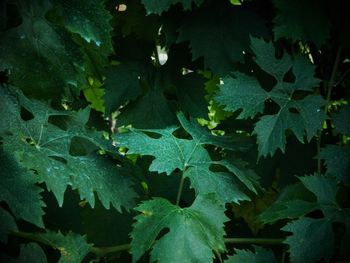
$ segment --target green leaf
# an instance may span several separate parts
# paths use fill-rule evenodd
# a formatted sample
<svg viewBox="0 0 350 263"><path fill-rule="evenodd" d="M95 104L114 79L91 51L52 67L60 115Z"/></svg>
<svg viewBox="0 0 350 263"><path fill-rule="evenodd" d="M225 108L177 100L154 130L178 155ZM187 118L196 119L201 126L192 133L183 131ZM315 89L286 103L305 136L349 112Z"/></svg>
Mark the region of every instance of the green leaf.
<svg viewBox="0 0 350 263"><path fill-rule="evenodd" d="M301 219L293 221L282 228L283 231L290 232L293 234L287 237L284 243L289 245L289 249L291 262L316 262L322 259L329 260L332 255L334 240L332 228L332 223L329 219L325 219L301 218Z"/></svg>
<svg viewBox="0 0 350 263"><path fill-rule="evenodd" d="M258 113L263 113L264 108L265 100L269 97L268 92L261 88L257 80L254 78L238 72L235 73L236 78L228 77L223 78L223 83L220 88L215 97L216 101L223 105L225 110L234 112L242 108L242 111L238 117L243 119L255 117Z"/></svg>
<svg viewBox="0 0 350 263"><path fill-rule="evenodd" d="M50 231L45 233L35 234L36 237L44 241L48 245L49 245L60 252L61 256L58 263L72 263L81 262L89 252L92 245L87 243L86 237L71 232L66 235L61 234L63 233Z"/></svg>
<svg viewBox="0 0 350 263"><path fill-rule="evenodd" d="M216 2L209 6L194 12L184 20L179 30L178 42L189 41L193 60L204 56L204 67L212 69L215 73L226 74L233 70L236 62L243 62L244 55L249 49L249 35L265 35L264 21L250 10L240 6L233 6L227 2Z"/></svg>
<svg viewBox="0 0 350 263"><path fill-rule="evenodd" d="M350 185L350 150L345 147L334 145L328 145L322 149L318 157L325 160L325 163L327 167L327 175L334 176L338 181L342 181L348 185Z"/></svg>
<svg viewBox="0 0 350 263"><path fill-rule="evenodd" d="M45 182L49 190L53 191L61 207L65 191L68 185L79 191L81 198L86 200L93 208L95 204L95 192L103 204L108 210L111 204L119 210L121 206L128 208L133 207L136 194L131 187L132 183L127 171L123 168L118 167L114 162L105 156L101 156L94 153L96 149L112 150L112 146L102 138L102 133L90 130L86 126L89 116L89 108L77 112L69 111L58 112L52 109L42 102L29 100L18 92L19 102L13 103L11 107L0 114L12 115L12 124L8 128L9 133L3 137L4 149L9 152L15 149L14 154L17 161L25 168L37 171L40 180ZM33 118L29 120L22 120L19 104L32 114ZM81 153L73 151L77 146L88 144L88 149L84 149ZM2 99L11 101L15 98L4 92Z"/></svg>
<svg viewBox="0 0 350 263"><path fill-rule="evenodd" d="M69 87L77 88L79 76L79 69L83 64L83 59L78 45L74 43L69 34L62 28L48 21L45 17L45 15L51 7L50 1L37 0L31 1L23 1L16 1L23 21L19 26L4 32L0 40L0 53L1 61L0 70L9 69L11 83L19 87L32 96L42 97L46 98L59 97L63 91Z"/></svg>
<svg viewBox="0 0 350 263"><path fill-rule="evenodd" d="M223 227L228 218L224 214L225 209L211 196L198 196L193 204L187 208L181 208L172 204L165 199L159 198L144 202L135 209L142 213L137 216L132 233L132 248L133 262L135 262L148 250L153 246L151 254L151 262L158 261L159 263L166 262L212 262L214 255L212 251L219 253L225 251L225 246L223 236L225 233ZM153 245L154 242L161 231L166 228L170 230Z"/></svg>
<svg viewBox="0 0 350 263"><path fill-rule="evenodd" d="M38 244L34 243L30 243L26 244L21 244L21 248L19 257L15 260L14 260L10 262L17 263L47 263L47 259L45 253L41 247Z"/></svg>
<svg viewBox="0 0 350 263"><path fill-rule="evenodd" d="M139 77L141 73L141 70L139 65L135 63L126 63L115 66L109 68L106 75L105 85L105 94L104 98L107 112L109 113L114 111L124 104L129 100L134 100L141 92L140 83Z"/></svg>
<svg viewBox="0 0 350 263"><path fill-rule="evenodd" d="M11 215L11 214L7 212L7 211L0 207L0 223L1 221L0 228L0 242L6 244L8 240L8 235L9 233L18 231L17 225L14 219Z"/></svg>
<svg viewBox="0 0 350 263"><path fill-rule="evenodd" d="M38 180L32 171L29 171L20 166L16 161L14 157L7 152L4 152L1 148L0 153L0 164L1 168L0 173L0 201L5 201L17 219L23 219L40 227L44 227L42 217L44 214L43 208L45 205L41 198L42 189L35 185L38 181ZM6 222L5 220L0 222Z"/></svg>
<svg viewBox="0 0 350 263"><path fill-rule="evenodd" d="M316 175L309 176L299 177L300 180L306 188L314 194L317 198L317 202L320 204L335 205L337 204L336 197L336 196L338 189L336 181L332 178L328 178L324 176L314 174Z"/></svg>
<svg viewBox="0 0 350 263"><path fill-rule="evenodd" d="M174 5L178 3L181 3L184 9L187 10L191 9L193 1L198 7L201 3L202 5L203 0L166 0L159 2L161 1L153 0L142 0L142 2L146 8L147 14L153 14L151 13L159 14L159 15L163 12L168 10L172 4L173 5Z"/></svg>
<svg viewBox="0 0 350 263"><path fill-rule="evenodd" d="M104 8L104 0L100 0L96 1L90 0L82 2L78 0L68 1L61 1L55 0L56 7L57 9L55 14L61 21L65 28L71 32L78 34L89 43L94 42L99 47L101 47L100 51L104 52L106 55L110 55L113 51L111 37L112 28L110 24L110 21L112 17L110 13Z"/></svg>
<svg viewBox="0 0 350 263"><path fill-rule="evenodd" d="M172 110L162 91L160 90L152 90L154 89L148 91L148 92L126 106L118 117L118 125L131 125L137 128L163 128L174 124L176 121L175 115Z"/></svg>
<svg viewBox="0 0 350 263"><path fill-rule="evenodd" d="M316 5L311 1L305 1L299 0L291 2L287 2L279 0L272 1L277 9L277 15L274 20L274 31L276 39L283 38L291 39L293 41L301 40L302 41L310 41L315 43L319 47L324 44L329 35L331 25L328 16L328 12L327 1L318 1Z"/></svg>
<svg viewBox="0 0 350 263"><path fill-rule="evenodd" d="M117 135L115 138L118 142L119 146L128 148L128 154L138 154L154 156L155 157L148 170L160 173L165 173L169 176L175 169L179 169L184 172L184 177L188 177L191 181L191 185L195 190L197 194L215 193L221 202L226 202L244 200L250 200L240 189L233 174L225 172L216 172L212 171L211 166L217 164L225 166L225 162L216 162L212 161L207 151L202 145L210 144L223 147L230 144L228 138L222 137L222 138L203 132L203 128L199 127L185 118L183 114L179 113L178 118L185 130L192 136L193 140L176 138L173 134L178 128L172 127L164 129L144 130L131 129L130 132ZM245 183L250 190L251 186L247 181L251 179L247 178L243 179L245 175L244 167L240 167L232 165L229 169L229 172L233 167L237 170L233 171L240 180L246 180ZM147 132L161 137L159 138L153 138L147 135Z"/></svg>
<svg viewBox="0 0 350 263"><path fill-rule="evenodd" d="M207 117L208 113L208 103L205 99L204 80L202 77L197 74L193 73L189 73L181 77L176 84L177 95L179 102L181 110L188 113L194 118L198 118L202 117L203 118Z"/></svg>
<svg viewBox="0 0 350 263"><path fill-rule="evenodd" d="M345 135L350 135L350 123L347 121L350 117L350 105L345 105L340 111L332 115L335 127L337 131Z"/></svg>
<svg viewBox="0 0 350 263"><path fill-rule="evenodd" d="M324 99L318 95L308 95L298 99L293 99L299 91L311 92L313 87L318 85L319 80L311 77L314 73L315 67L304 57L299 56L293 61L289 55L285 55L278 59L275 56L275 50L272 43L266 43L263 39L251 38L251 47L256 56L255 62L267 73L274 77L276 83L272 90L268 91L263 88L256 79L238 72L234 73L237 78L225 77L215 98L218 103L225 106L225 110L233 111L242 110L238 118L252 118L264 112L266 102L273 101L280 107L276 114L262 116L255 126L254 133L257 137L259 156L273 155L278 148L284 152L286 143L286 131L289 130L293 132L300 142L304 142L304 132L309 142L321 127L322 123L327 117L322 108L326 103ZM284 77L291 68L295 78L293 83L284 81Z"/></svg>
<svg viewBox="0 0 350 263"><path fill-rule="evenodd" d="M302 189L300 185L289 186L282 192L280 196L273 205L262 213L259 217L260 220L265 223L272 223L281 219L289 218L290 219L301 217L314 210L321 209L325 216L332 215L334 211L337 211L339 207L336 200L336 196L338 189L336 181L334 179L319 175L314 175L310 176L298 177L304 186ZM317 198L313 199L308 195L312 193ZM305 188L310 191L305 192Z"/></svg>
<svg viewBox="0 0 350 263"><path fill-rule="evenodd" d="M238 263L242 262L251 263L269 263L278 262L274 254L271 250L265 249L261 247L256 246L252 246L254 247L254 252L250 251L251 250L239 249L234 249L235 253L234 255L229 257L228 259L223 262L227 263Z"/></svg>

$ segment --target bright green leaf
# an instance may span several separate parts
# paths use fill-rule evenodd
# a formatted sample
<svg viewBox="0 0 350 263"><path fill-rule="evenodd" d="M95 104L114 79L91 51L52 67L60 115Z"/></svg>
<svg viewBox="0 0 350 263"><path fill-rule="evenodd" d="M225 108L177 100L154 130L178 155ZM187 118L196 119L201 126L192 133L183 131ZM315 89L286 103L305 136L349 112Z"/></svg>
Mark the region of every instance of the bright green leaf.
<svg viewBox="0 0 350 263"><path fill-rule="evenodd" d="M205 130L192 122L187 121L183 114L178 114L179 121L187 132L192 136L193 140L176 138L173 134L178 128L172 127L165 129L142 130L132 129L127 133L120 134L115 137L119 144L119 146L128 148L128 154L138 154L154 156L155 157L148 170L170 175L175 169L179 169L184 172L184 176L189 178L192 186L198 194L214 193L218 196L219 200L225 203L230 201L237 202L240 200L249 200L248 196L243 193L238 186L235 176L231 173L215 172L211 171L211 165L219 164L225 167L225 162L216 162L212 161L208 153L202 145L210 144L225 147L226 144L230 149L229 138L215 136L205 132L200 132ZM248 178L249 172L245 172L245 167L233 166L228 168L229 171L233 171L237 177L247 185L248 189L251 189L251 185L247 182L252 178ZM160 136L160 138L151 138L146 132ZM243 179L246 175L247 178ZM232 167L235 167L234 171Z"/></svg>
<svg viewBox="0 0 350 263"><path fill-rule="evenodd" d="M172 204L165 199L159 198L144 202L135 209L142 213L137 216L132 233L132 248L133 262L135 262L148 250L153 246L151 254L151 262L158 260L159 263L166 262L211 262L214 256L213 251L218 253L226 251L223 237L225 233L223 227L228 218L224 214L225 209L211 196L198 196L193 204L187 208L181 208ZM153 245L159 233L166 228L170 230Z"/></svg>

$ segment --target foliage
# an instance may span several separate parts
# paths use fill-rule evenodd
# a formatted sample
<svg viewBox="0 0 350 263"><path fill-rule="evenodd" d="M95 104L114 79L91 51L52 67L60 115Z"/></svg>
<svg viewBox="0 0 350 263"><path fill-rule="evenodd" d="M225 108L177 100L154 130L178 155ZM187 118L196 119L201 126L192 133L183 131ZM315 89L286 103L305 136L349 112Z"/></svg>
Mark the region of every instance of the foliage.
<svg viewBox="0 0 350 263"><path fill-rule="evenodd" d="M349 37L343 29L348 22L347 10L340 1L224 0L100 1L8 0L0 4L0 159L0 222L1 262L309 262L349 260L350 224L349 191L350 182L349 115Z"/></svg>

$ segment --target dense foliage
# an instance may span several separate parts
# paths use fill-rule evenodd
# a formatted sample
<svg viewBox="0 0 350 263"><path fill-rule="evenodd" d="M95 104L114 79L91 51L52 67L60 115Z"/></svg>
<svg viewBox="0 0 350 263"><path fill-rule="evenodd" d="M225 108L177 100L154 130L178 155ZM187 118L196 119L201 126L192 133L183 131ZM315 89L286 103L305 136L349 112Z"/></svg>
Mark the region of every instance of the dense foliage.
<svg viewBox="0 0 350 263"><path fill-rule="evenodd" d="M350 26L346 1L215 0L99 0L10 0L0 2L0 117L0 234L1 262L226 262L316 262L349 260L350 224L350 124L349 92L350 78L350 36L346 29Z"/></svg>

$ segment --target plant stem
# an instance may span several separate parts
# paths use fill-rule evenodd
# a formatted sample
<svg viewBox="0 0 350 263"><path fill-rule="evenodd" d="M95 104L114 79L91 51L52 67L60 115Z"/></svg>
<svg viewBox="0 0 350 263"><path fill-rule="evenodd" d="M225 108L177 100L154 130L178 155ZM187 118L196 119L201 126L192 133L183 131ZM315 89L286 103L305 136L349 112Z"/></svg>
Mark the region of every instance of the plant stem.
<svg viewBox="0 0 350 263"><path fill-rule="evenodd" d="M283 238L225 238L225 243L236 244L261 244L278 245L282 245L284 240Z"/></svg>
<svg viewBox="0 0 350 263"><path fill-rule="evenodd" d="M179 186L177 195L176 200L176 204L178 207L181 197L184 183L184 170L181 175L180 183Z"/></svg>
<svg viewBox="0 0 350 263"><path fill-rule="evenodd" d="M124 251L130 250L131 248L131 244L121 244L123 245L119 245L107 247L91 247L90 252L94 253L94 254L99 256L103 256L110 253L114 253Z"/></svg>
<svg viewBox="0 0 350 263"><path fill-rule="evenodd" d="M337 51L336 57L334 63L330 79L327 84L326 87L326 105L324 111L327 115L328 111L328 107L331 99L331 95L333 87L334 87L335 77L338 70L338 67L340 62L340 58L342 47L340 46ZM319 132L317 142L317 156L319 155L321 148L322 130L323 126ZM321 159L319 158L317 158L317 171L320 175L321 171Z"/></svg>
<svg viewBox="0 0 350 263"><path fill-rule="evenodd" d="M224 241L228 244L252 244L273 245L282 245L284 238L225 238ZM105 247L91 247L90 252L98 256L103 256L107 254L120 252L127 251L131 249L131 244L124 244L120 245ZM28 239L39 242L46 245L52 246L51 242L39 237L35 234L24 232L11 232L11 235L22 238ZM221 257L218 255L219 259Z"/></svg>

